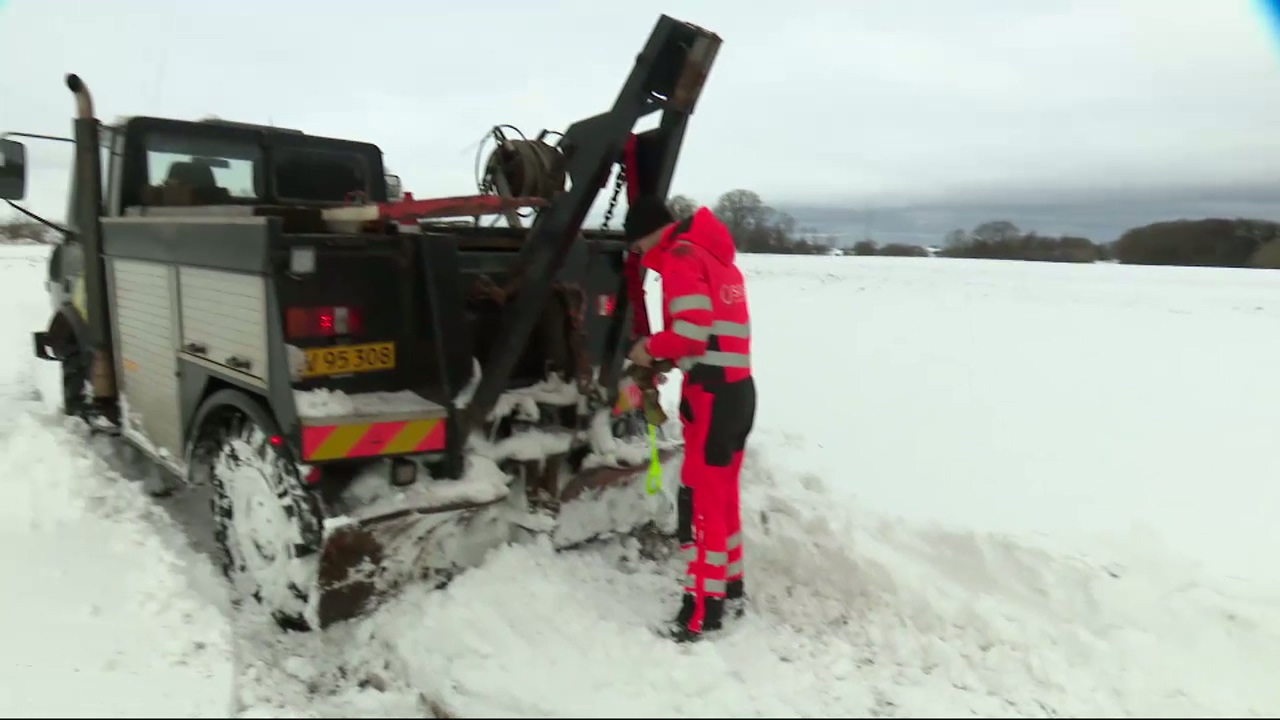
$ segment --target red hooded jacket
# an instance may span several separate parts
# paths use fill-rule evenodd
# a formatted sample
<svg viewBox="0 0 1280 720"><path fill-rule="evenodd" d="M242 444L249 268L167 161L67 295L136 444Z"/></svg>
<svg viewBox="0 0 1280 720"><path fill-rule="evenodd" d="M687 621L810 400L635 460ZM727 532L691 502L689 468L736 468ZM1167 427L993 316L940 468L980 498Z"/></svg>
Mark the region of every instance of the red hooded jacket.
<svg viewBox="0 0 1280 720"><path fill-rule="evenodd" d="M736 249L729 229L707 207L702 207L692 217L672 226L657 245L645 254L642 261L645 267L661 275L663 295L663 330L651 336L647 349L654 359L671 359L685 373L686 381L701 384L741 380L751 376L750 345L750 318L744 279L735 263Z"/></svg>

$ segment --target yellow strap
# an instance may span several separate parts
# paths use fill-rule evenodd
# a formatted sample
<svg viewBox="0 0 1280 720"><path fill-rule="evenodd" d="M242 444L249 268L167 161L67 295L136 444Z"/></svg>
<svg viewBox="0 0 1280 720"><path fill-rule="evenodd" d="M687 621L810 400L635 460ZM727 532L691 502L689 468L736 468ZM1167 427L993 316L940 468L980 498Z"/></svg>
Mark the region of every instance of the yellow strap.
<svg viewBox="0 0 1280 720"><path fill-rule="evenodd" d="M656 436L656 428L651 423L648 427L648 432L651 454L651 458L646 481L646 490L648 494L654 495L661 491L662 487L662 470Z"/></svg>

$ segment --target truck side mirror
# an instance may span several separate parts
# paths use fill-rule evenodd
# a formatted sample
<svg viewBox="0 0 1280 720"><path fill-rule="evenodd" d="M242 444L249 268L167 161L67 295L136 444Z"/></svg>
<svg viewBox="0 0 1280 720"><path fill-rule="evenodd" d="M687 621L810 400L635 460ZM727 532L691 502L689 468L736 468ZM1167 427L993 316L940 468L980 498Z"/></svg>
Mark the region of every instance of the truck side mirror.
<svg viewBox="0 0 1280 720"><path fill-rule="evenodd" d="M387 199L390 201L397 201L402 200L404 195L401 178L397 175L388 173L384 175L386 185Z"/></svg>
<svg viewBox="0 0 1280 720"><path fill-rule="evenodd" d="M22 200L25 196L26 166L26 152L25 147L22 143L6 139L0 139L0 199L15 200Z"/></svg>

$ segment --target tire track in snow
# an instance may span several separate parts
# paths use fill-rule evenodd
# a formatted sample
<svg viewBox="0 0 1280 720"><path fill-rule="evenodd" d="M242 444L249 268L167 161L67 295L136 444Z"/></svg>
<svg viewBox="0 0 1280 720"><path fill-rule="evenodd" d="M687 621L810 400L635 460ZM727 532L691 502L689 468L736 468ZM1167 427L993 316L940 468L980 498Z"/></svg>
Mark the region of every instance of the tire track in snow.
<svg viewBox="0 0 1280 720"><path fill-rule="evenodd" d="M7 501L0 509L0 568L12 587L25 589L0 596L0 635L5 636L8 671L0 675L0 695L13 699L20 714L47 716L82 713L87 698L102 716L224 717L229 707L230 641L223 613L209 594L217 588L198 560L185 551L180 538L165 534L166 518L134 485L108 471L89 449L76 423L57 417L9 409L11 419L0 433L0 477L6 478Z"/></svg>
<svg viewBox="0 0 1280 720"><path fill-rule="evenodd" d="M191 526L206 527L188 516L206 506L195 492L158 502L143 493L141 480L128 473L133 461L120 452L119 441L89 436L85 423L50 413L35 402L16 404L0 396L0 413L12 417L11 429L0 434L0 468L22 465L17 448L31 453L56 447L59 451L29 465L29 482L42 483L52 470L73 465L72 477L64 477L69 502L82 502L92 525L106 508L108 524L123 524L137 548L128 547L120 560L147 565L159 551L163 566L177 570L178 580L168 579L170 591L205 606L205 620L220 626L225 643L200 642L203 654L223 652L230 670L218 706L176 712L180 716L309 717L384 717L431 716L430 703L403 682L391 658L379 656L380 646L349 625L308 634L286 633L250 607L233 610L228 601L229 584L221 576L210 553L210 538L192 537ZM167 638L146 637L148 628L142 626L136 651L150 652L183 636L180 631ZM95 623L119 624L118 607L95 601ZM86 553L92 563L95 546L64 548L65 552ZM168 626L164 617L146 619L146 625ZM157 691L156 703L164 704L164 691ZM173 598L157 597L162 606ZM101 594L84 587L89 597Z"/></svg>

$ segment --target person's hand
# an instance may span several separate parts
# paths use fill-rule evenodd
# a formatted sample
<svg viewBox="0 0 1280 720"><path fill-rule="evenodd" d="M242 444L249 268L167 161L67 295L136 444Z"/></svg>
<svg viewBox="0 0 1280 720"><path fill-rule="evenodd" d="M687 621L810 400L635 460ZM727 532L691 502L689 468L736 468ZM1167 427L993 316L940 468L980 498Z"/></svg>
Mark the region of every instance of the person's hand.
<svg viewBox="0 0 1280 720"><path fill-rule="evenodd" d="M629 360L633 363L642 367L651 367L653 359L648 350L648 338L642 338L633 346L628 356Z"/></svg>

